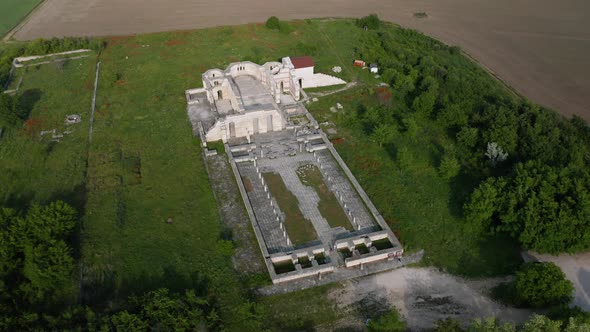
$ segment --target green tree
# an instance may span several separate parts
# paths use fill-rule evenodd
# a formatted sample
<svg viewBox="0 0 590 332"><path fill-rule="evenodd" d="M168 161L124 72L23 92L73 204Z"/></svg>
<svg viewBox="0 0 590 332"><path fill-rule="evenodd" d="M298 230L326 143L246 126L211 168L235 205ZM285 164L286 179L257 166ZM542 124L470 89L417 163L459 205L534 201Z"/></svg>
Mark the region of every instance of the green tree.
<svg viewBox="0 0 590 332"><path fill-rule="evenodd" d="M454 156L447 153L442 158L441 163L439 167L439 171L442 178L448 180L453 178L459 174L461 167L458 161Z"/></svg>
<svg viewBox="0 0 590 332"><path fill-rule="evenodd" d="M525 323L520 332L562 332L561 327L562 323L558 321L554 321L546 317L541 315L533 314L533 316L528 319Z"/></svg>
<svg viewBox="0 0 590 332"><path fill-rule="evenodd" d="M432 112L434 108L436 97L435 92L427 91L422 93L414 99L412 105L414 110L418 113L424 116L429 116Z"/></svg>
<svg viewBox="0 0 590 332"><path fill-rule="evenodd" d="M5 127L12 127L16 125L19 121L17 114L17 105L16 98L8 94L0 93L0 128Z"/></svg>
<svg viewBox="0 0 590 332"><path fill-rule="evenodd" d="M465 330L461 327L460 323L457 319L451 318L445 318L447 319L437 321L434 331L437 332L464 332Z"/></svg>
<svg viewBox="0 0 590 332"><path fill-rule="evenodd" d="M375 129L371 135L371 139L375 142L381 147L385 144L390 143L393 138L395 134L395 129L391 125L383 124L379 124Z"/></svg>
<svg viewBox="0 0 590 332"><path fill-rule="evenodd" d="M371 319L367 325L368 331L373 332L401 332L406 331L407 325L401 318L395 309L390 312L383 315L375 319Z"/></svg>
<svg viewBox="0 0 590 332"><path fill-rule="evenodd" d="M536 308L541 308L549 306L569 303L573 297L573 287L572 282L566 279L565 275L558 266L552 263L527 263L518 271L514 282L516 294L516 299L524 305Z"/></svg>
<svg viewBox="0 0 590 332"><path fill-rule="evenodd" d="M506 184L504 179L500 178L489 178L478 186L472 194L468 202L464 208L464 213L468 222L469 221L477 229L489 229L493 222L498 209L500 209L499 205L502 200L502 193Z"/></svg>
<svg viewBox="0 0 590 332"><path fill-rule="evenodd" d="M281 23L277 17L276 16L272 16L268 18L265 24L266 27L270 29L277 30L281 29L280 28Z"/></svg>
<svg viewBox="0 0 590 332"><path fill-rule="evenodd" d="M381 21L377 15L376 14L373 14L360 18L356 20L356 24L357 26L362 28L367 27L368 29L375 30L379 29L381 25Z"/></svg>
<svg viewBox="0 0 590 332"><path fill-rule="evenodd" d="M496 318L491 317L484 320L480 319L475 319L472 323L470 327L468 328L468 332L516 332L516 328L511 324L507 323L503 324L499 322Z"/></svg>

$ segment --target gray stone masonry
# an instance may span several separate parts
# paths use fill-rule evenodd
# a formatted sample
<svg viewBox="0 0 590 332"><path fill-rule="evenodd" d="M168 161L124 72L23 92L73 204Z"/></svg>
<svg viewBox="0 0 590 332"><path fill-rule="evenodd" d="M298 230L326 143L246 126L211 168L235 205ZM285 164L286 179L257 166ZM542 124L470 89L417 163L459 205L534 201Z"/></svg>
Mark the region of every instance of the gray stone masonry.
<svg viewBox="0 0 590 332"><path fill-rule="evenodd" d="M238 169L241 176L248 178L252 185L252 191L247 192L248 197L252 206L256 220L262 233L266 245L270 254L278 252L293 250L287 233L286 235L284 224L281 226L284 220L283 214L270 194L268 190L263 183L260 174L252 162L242 162L237 164Z"/></svg>

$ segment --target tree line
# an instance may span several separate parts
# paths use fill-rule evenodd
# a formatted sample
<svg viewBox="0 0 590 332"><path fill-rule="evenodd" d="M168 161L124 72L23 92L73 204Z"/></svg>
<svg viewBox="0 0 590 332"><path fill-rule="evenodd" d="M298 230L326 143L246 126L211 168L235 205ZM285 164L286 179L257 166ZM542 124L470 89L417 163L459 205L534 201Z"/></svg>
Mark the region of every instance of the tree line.
<svg viewBox="0 0 590 332"><path fill-rule="evenodd" d="M46 205L33 205L24 214L8 208L0 208L0 331L42 330L135 331L155 330L160 331L185 330L219 330L223 325L213 300L191 290L173 292L164 288L156 289L141 295L130 296L124 304L115 309L93 309L88 306L79 304L77 298L77 251L74 246L80 225L78 213L69 205L59 200Z"/></svg>
<svg viewBox="0 0 590 332"><path fill-rule="evenodd" d="M466 221L475 230L491 234L500 233L510 234L524 248L546 253L578 252L590 248L590 129L580 117L566 118L514 95L471 61L461 55L458 48L448 46L415 31L401 28L379 29L380 24L372 23L355 49L356 57L379 64L383 80L391 85L393 93L401 97L402 103L393 106L384 98L379 105L362 108L344 120L346 125L359 128L381 146L396 144L392 140L396 133L411 136L426 134L429 126L445 132L452 143L441 146L442 154L439 166L440 176L451 181L459 176L475 184L465 202L463 212ZM404 164L406 154L402 148L396 151L397 163ZM359 27L375 21L375 15L358 21Z"/></svg>

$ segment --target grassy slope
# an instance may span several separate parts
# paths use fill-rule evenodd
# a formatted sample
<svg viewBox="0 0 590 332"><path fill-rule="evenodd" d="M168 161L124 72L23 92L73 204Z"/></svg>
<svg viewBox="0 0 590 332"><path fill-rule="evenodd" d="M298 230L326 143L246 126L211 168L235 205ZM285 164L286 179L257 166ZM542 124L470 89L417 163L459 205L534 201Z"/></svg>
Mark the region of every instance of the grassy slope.
<svg viewBox="0 0 590 332"><path fill-rule="evenodd" d="M26 15L30 13L33 8L39 4L43 0L2 0L0 3L0 37L2 37L7 33L21 21Z"/></svg>

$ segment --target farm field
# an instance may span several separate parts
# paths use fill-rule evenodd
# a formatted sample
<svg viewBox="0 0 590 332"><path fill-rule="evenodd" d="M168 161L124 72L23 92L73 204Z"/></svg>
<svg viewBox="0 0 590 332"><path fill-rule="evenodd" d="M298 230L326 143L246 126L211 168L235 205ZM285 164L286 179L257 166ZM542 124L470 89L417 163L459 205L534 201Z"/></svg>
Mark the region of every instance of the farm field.
<svg viewBox="0 0 590 332"><path fill-rule="evenodd" d="M558 1L546 0L528 0L517 2L506 0L495 1L477 0L424 0L412 1L394 0L346 1L332 0L319 2L304 0L286 10L287 3L280 1L262 4L259 0L229 0L221 4L209 1L189 2L179 0L143 2L141 15L137 15L136 3L113 0L81 1L73 0L54 0L46 3L14 37L21 40L32 39L39 37L124 35L151 32L261 22L273 14L283 19L295 19L325 17L357 17L377 12L381 18L423 32L451 45L458 45L521 94L535 102L568 116L576 114L590 121L590 80L586 77L590 69L590 36L587 28L590 12L590 3L583 0ZM417 12L426 12L429 17L419 19L412 15ZM351 37L340 35L332 41L344 40ZM347 52L341 55L346 62L351 61Z"/></svg>
<svg viewBox="0 0 590 332"><path fill-rule="evenodd" d="M3 37L5 35L13 28L43 0L3 0L0 4L0 37Z"/></svg>

